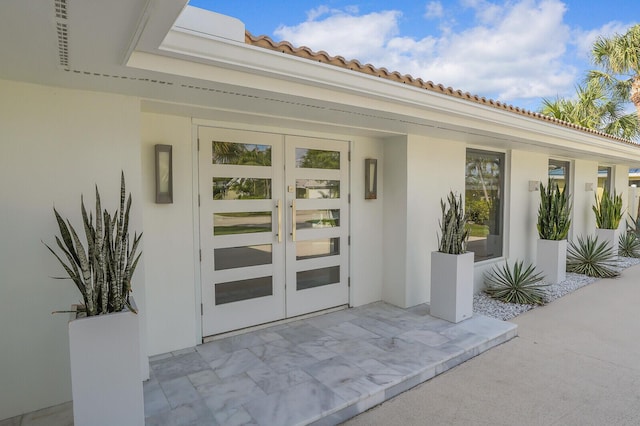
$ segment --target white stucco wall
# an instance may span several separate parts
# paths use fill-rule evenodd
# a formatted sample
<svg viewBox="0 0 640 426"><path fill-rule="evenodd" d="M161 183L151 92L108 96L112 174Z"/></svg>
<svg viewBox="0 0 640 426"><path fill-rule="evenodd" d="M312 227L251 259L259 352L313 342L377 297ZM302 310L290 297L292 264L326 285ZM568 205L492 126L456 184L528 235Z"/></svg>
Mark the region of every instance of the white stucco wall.
<svg viewBox="0 0 640 426"><path fill-rule="evenodd" d="M383 300L401 307L408 307L429 301L430 287L430 254L438 248L438 221L441 215L439 199L446 198L450 190L459 194L464 193L465 144L414 135L385 140L385 219L384 223L385 243Z"/></svg>
<svg viewBox="0 0 640 426"><path fill-rule="evenodd" d="M407 161L408 165L407 198L408 207L407 216L407 290L405 306L412 306L430 301L431 252L438 249L439 221L441 217L440 199L446 199L450 191L462 195L464 200L465 180L464 172L466 151L465 144L444 140L412 135L408 135Z"/></svg>
<svg viewBox="0 0 640 426"><path fill-rule="evenodd" d="M538 209L540 202L540 190L530 191L529 186L530 181L542 182L546 187L548 183L548 165L549 157L545 154L514 150L510 152L510 195L509 214L505 216L505 228L507 226L509 242L507 246L510 264L516 260L522 260L526 263L535 263L536 249L536 243L538 239L537 224Z"/></svg>
<svg viewBox="0 0 640 426"><path fill-rule="evenodd" d="M193 215L194 211L192 174L193 166L192 130L190 118L155 114L143 113L141 123L143 186L143 198L145 233L145 273L147 280L148 329L149 356L193 346L201 342L197 327L196 289ZM173 164L173 204L155 204L154 144L172 144Z"/></svg>
<svg viewBox="0 0 640 426"><path fill-rule="evenodd" d="M0 193L2 197L0 220L0 302L0 419L71 400L67 323L69 314L50 314L55 310L65 310L82 298L71 281L53 280L51 276L64 276L64 271L40 240L54 245L57 226L51 209L55 205L63 217L68 217L81 233L80 195L84 194L87 207L95 211L94 184L99 185L103 208L115 209L118 203L120 171L124 170L127 181L127 190L133 193L131 230L142 231L139 131L139 103L135 98L69 90L4 81L0 80L0 137L2 148L0 159ZM142 261L134 277L134 293L140 309L144 313L144 265Z"/></svg>
<svg viewBox="0 0 640 426"><path fill-rule="evenodd" d="M594 161L584 160L575 160L573 163L574 170L573 201L573 219L571 237L575 241L577 237L584 237L594 234L596 226L595 217L592 208L594 203L595 191L597 187L597 173L598 163ZM592 184L593 190L586 191L586 184Z"/></svg>
<svg viewBox="0 0 640 426"><path fill-rule="evenodd" d="M352 142L351 169L351 248L350 252L351 260L351 306L357 306L381 300L382 296L384 262L383 257L383 250L385 243L383 236L384 225L383 214L385 195L384 148L381 140L361 137L353 137ZM364 164L366 158L373 158L377 159L378 174L377 181L378 198L374 200L364 200L365 189L364 182L365 173Z"/></svg>
<svg viewBox="0 0 640 426"><path fill-rule="evenodd" d="M384 161L383 166L385 194L383 205L384 224L383 229L383 262L384 260L382 299L387 302L402 307L406 306L406 297L407 291L406 287L407 219L407 142L406 137L396 137L384 140Z"/></svg>

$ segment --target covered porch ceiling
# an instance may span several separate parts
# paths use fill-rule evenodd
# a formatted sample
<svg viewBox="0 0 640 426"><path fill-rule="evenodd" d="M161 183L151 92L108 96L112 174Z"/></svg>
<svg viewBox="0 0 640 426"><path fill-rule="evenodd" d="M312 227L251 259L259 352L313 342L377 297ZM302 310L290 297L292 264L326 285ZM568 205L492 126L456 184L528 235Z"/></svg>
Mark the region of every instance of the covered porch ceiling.
<svg viewBox="0 0 640 426"><path fill-rule="evenodd" d="M384 138L400 135L414 134L503 149L523 149L547 153L553 156L586 158L602 162L617 162L640 168L640 148L631 145L470 102L369 76L362 75L332 66L218 38L209 34L195 34L173 25L187 5L187 0L115 0L108 2L53 0L39 1L5 0L0 3L0 53L3 59L0 69L0 78L30 83L74 89L108 92L141 98L141 111L181 115L207 120L239 122L255 125Z"/></svg>

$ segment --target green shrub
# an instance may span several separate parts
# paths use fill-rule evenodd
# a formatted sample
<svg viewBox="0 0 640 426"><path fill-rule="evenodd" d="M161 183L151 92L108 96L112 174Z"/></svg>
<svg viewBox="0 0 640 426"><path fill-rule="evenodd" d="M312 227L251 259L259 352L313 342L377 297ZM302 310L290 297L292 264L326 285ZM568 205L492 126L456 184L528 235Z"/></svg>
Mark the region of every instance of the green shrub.
<svg viewBox="0 0 640 426"><path fill-rule="evenodd" d="M612 195L608 190L604 189L603 193L600 199L595 194L595 204L592 208L595 214L597 227L601 229L617 229L620 221L622 218L622 195L616 194L615 189Z"/></svg>
<svg viewBox="0 0 640 426"><path fill-rule="evenodd" d="M556 182L550 180L546 188L540 182L540 203L538 211L538 222L537 227L540 239L549 240L563 240L567 238L571 223L570 217L571 213L570 196L565 192L565 188L560 190Z"/></svg>
<svg viewBox="0 0 640 426"><path fill-rule="evenodd" d="M439 222L441 234L438 243L440 252L452 254L461 254L466 252L466 245L469 234L469 230L467 226L467 222L463 207L462 198L461 194L457 197L453 192L450 192L447 199L447 204L441 199L440 203L442 212L442 217Z"/></svg>
<svg viewBox="0 0 640 426"><path fill-rule="evenodd" d="M640 257L640 241L636 233L628 231L620 235L619 240L619 251L618 253L620 256L637 258Z"/></svg>
<svg viewBox="0 0 640 426"><path fill-rule="evenodd" d="M468 219L476 224L480 224L485 222L489 219L490 211L490 207L488 203L485 199L480 199L476 200L466 200L466 211Z"/></svg>
<svg viewBox="0 0 640 426"><path fill-rule="evenodd" d="M620 274L614 269L617 259L605 241L599 242L597 237L587 236L586 241L579 237L576 245L575 241L570 243L567 252L567 271L599 278L609 278L618 276Z"/></svg>
<svg viewBox="0 0 640 426"><path fill-rule="evenodd" d="M536 271L534 266L530 264L525 268L522 261L515 261L512 269L507 262L500 267L495 265L489 273L485 274L485 285L488 287L484 290L489 296L507 303L530 304L540 305L545 303L545 294L544 289L548 284L541 283L543 277L540 273Z"/></svg>

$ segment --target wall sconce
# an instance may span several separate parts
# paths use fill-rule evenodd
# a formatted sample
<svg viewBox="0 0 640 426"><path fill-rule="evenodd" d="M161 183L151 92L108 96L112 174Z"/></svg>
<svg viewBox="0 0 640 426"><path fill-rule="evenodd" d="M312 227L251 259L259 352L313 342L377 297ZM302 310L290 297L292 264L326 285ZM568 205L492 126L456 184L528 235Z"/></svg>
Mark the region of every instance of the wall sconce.
<svg viewBox="0 0 640 426"><path fill-rule="evenodd" d="M155 175L156 197L156 203L163 204L173 203L173 184L172 161L172 145L155 144Z"/></svg>
<svg viewBox="0 0 640 426"><path fill-rule="evenodd" d="M377 159L365 159L365 199L377 199Z"/></svg>
<svg viewBox="0 0 640 426"><path fill-rule="evenodd" d="M533 180L529 181L529 192L532 192L539 191L540 187L540 181L536 181Z"/></svg>
<svg viewBox="0 0 640 426"><path fill-rule="evenodd" d="M585 191L588 192L594 191L594 184L592 183L585 183Z"/></svg>

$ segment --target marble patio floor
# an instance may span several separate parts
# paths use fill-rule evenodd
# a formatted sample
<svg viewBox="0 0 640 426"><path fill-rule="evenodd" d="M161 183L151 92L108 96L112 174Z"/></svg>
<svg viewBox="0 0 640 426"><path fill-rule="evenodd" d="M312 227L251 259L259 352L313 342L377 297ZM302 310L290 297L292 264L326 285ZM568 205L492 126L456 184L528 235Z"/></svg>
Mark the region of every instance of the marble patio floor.
<svg viewBox="0 0 640 426"><path fill-rule="evenodd" d="M405 310L380 302L373 304L296 321L206 343L189 350L153 357L151 361L151 379L145 383L145 410L147 425L201 424L239 425L248 424L263 425L336 424L356 415L485 351L516 336L516 325L477 315L457 325L429 316L427 304Z"/></svg>
<svg viewBox="0 0 640 426"><path fill-rule="evenodd" d="M517 325L478 315L456 324L429 316L427 304L404 310L381 302L273 326L217 340L181 351L155 356L150 359L151 377L144 385L146 425L331 425L340 423L477 355L516 336ZM71 403L58 407L54 414L59 421L42 423L50 425L67 425L71 407ZM38 424L28 422L29 413L15 424Z"/></svg>

